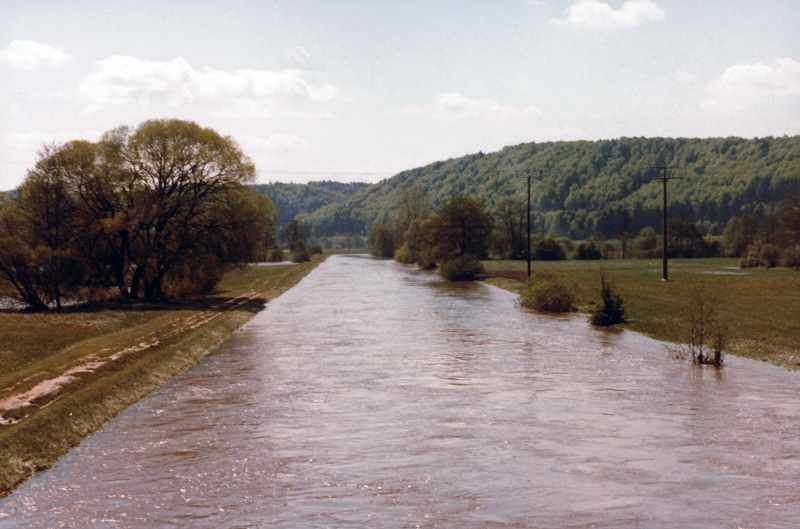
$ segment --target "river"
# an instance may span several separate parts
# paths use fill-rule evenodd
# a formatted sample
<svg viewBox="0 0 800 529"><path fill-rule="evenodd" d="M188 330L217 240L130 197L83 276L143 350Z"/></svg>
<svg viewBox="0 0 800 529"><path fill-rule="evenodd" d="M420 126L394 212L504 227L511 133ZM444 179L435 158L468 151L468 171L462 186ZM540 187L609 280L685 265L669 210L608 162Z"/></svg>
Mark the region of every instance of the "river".
<svg viewBox="0 0 800 529"><path fill-rule="evenodd" d="M583 316L541 316L517 307L514 295L487 285L446 283L430 272L361 256L333 256L265 309L203 361L132 407L61 459L54 468L33 478L0 503L0 529L189 527L194 528L712 528L783 529L800 526L800 395L798 374L766 364L731 357L723 369L695 366L660 343L631 332L592 329Z"/></svg>

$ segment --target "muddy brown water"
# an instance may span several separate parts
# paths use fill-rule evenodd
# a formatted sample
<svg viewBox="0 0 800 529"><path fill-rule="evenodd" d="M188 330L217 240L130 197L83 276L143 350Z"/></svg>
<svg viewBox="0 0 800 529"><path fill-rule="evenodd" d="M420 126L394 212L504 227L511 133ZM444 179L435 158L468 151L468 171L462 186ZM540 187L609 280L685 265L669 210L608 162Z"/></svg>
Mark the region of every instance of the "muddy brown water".
<svg viewBox="0 0 800 529"><path fill-rule="evenodd" d="M332 257L266 309L197 366L132 407L46 471L0 502L0 529L81 527L106 528L176 527L207 528L777 528L800 527L800 379L796 372L733 357L723 369L693 366L660 343L633 333L594 330L582 316L546 317L517 308L513 294L481 284L447 284L434 275L390 262L354 256Z"/></svg>

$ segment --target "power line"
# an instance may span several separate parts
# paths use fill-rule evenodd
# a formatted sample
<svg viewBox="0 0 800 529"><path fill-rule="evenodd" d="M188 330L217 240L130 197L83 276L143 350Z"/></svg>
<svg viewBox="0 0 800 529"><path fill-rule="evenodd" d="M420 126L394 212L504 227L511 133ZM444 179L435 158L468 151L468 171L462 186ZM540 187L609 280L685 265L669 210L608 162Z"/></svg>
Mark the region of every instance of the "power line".
<svg viewBox="0 0 800 529"><path fill-rule="evenodd" d="M668 170L682 168L679 166L656 166L652 168L662 171L662 175L652 178L662 180L663 184L663 200L662 223L662 270L663 272L662 281L668 281L668 269L667 246L667 181L673 179L678 179L681 177L668 177Z"/></svg>

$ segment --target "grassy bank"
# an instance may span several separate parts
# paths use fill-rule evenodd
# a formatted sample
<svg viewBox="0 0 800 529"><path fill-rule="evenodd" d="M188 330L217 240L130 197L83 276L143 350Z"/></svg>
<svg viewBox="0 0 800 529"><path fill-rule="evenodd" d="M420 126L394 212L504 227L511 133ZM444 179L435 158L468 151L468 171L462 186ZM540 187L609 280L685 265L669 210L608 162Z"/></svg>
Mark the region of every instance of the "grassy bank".
<svg viewBox="0 0 800 529"><path fill-rule="evenodd" d="M0 425L0 497L7 495L23 481L38 471L48 468L62 455L123 410L197 362L226 337L262 309L265 303L290 288L322 261L318 258L311 262L297 265L255 266L229 273L212 296L181 303L150 305L107 304L100 306L74 308L63 312L34 314L9 311L0 312L0 367L0 402L20 401L13 409L0 409L4 423ZM65 373L72 375L70 381L60 386Z"/></svg>
<svg viewBox="0 0 800 529"><path fill-rule="evenodd" d="M586 310L591 301L599 301L600 269L611 278L625 301L630 322L624 326L661 340L680 343L686 339L681 324L693 294L698 291L715 304L721 316L730 327L733 341L727 352L737 355L765 361L793 369L800 369L800 272L788 269L739 269L737 259L676 259L669 262L670 282L662 282L661 260L557 261L532 263L533 270L548 270L557 273L575 285L582 311ZM519 280L524 280L527 263L523 261L487 261L483 263L489 274L501 276L487 281L512 290L520 285Z"/></svg>

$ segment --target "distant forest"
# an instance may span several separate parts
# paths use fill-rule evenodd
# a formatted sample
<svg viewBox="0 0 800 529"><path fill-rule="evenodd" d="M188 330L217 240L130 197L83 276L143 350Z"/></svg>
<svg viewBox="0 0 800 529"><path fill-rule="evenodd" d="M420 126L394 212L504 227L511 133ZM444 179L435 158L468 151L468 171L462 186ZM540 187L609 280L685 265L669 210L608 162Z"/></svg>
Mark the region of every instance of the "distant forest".
<svg viewBox="0 0 800 529"><path fill-rule="evenodd" d="M278 209L277 217L278 225L283 227L296 218L302 220L312 213L330 204L343 204L349 197L370 187L370 184L362 183L342 183L330 181L323 181L306 184L276 183L262 184L251 186L258 192L267 196ZM354 234L345 230L339 234Z"/></svg>
<svg viewBox="0 0 800 529"><path fill-rule="evenodd" d="M668 185L669 217L696 223L704 234L719 235L730 218L750 214L760 217L775 207L789 194L800 192L800 136L789 137L748 139L734 138L691 139L647 138L621 138L616 140L530 143L511 146L490 154L479 153L436 163L401 173L374 185L321 182L307 184L273 184L256 186L259 192L266 194L279 209L279 224L284 225L294 217L305 223L313 236L364 235L377 223L392 223L398 190L413 184L421 186L433 206L438 207L457 195L468 195L484 203L490 211L498 211L504 200L526 201L526 174L532 174L532 211L535 221L535 231L579 240L599 233L612 238L621 230L621 217L632 217L636 231L648 226L660 231L662 200L662 186L656 166L672 166Z"/></svg>

